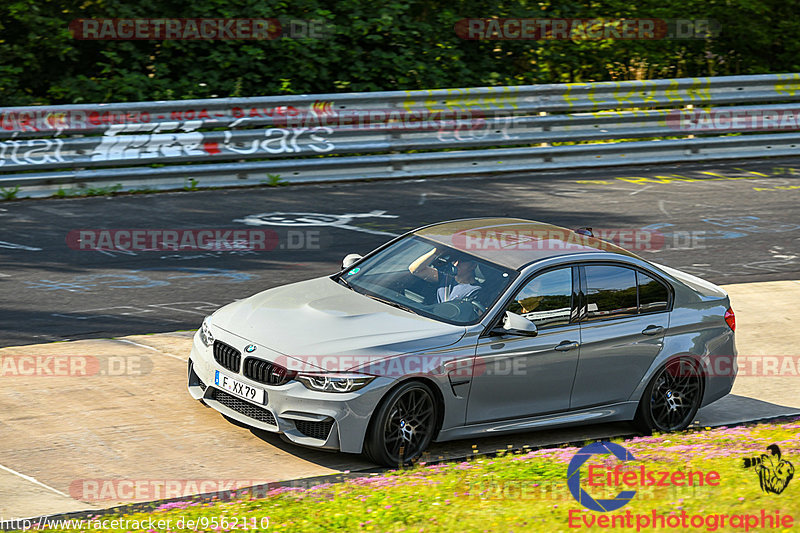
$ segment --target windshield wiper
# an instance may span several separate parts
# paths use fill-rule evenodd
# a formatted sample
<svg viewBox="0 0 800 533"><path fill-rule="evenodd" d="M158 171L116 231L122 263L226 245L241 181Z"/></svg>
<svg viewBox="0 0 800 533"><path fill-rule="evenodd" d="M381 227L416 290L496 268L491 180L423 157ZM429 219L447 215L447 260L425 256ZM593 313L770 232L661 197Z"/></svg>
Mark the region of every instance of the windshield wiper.
<svg viewBox="0 0 800 533"><path fill-rule="evenodd" d="M355 292L358 292L349 282L340 275L340 276L337 277L337 281L344 286Z"/></svg>
<svg viewBox="0 0 800 533"><path fill-rule="evenodd" d="M409 312L413 314L417 315L420 314L413 309L396 302L389 300L384 299L370 294L365 295L375 300L386 304L399 309Z"/></svg>

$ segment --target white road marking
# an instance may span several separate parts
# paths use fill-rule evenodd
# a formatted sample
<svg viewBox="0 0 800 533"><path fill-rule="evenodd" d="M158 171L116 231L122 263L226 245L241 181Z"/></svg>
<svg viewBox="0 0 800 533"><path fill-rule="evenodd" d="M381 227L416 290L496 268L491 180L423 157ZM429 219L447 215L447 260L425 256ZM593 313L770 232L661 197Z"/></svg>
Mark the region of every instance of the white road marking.
<svg viewBox="0 0 800 533"><path fill-rule="evenodd" d="M19 477L58 494L65 497L72 499L70 496L31 477L4 466L0 463L0 470L3 470Z"/></svg>
<svg viewBox="0 0 800 533"><path fill-rule="evenodd" d="M67 216L72 217L77 215L71 212L60 209L45 206L37 205L36 206L32 206L32 210L33 209L51 214L54 214L60 217L63 216Z"/></svg>
<svg viewBox="0 0 800 533"><path fill-rule="evenodd" d="M186 359L176 355L166 352L162 351L150 346L125 339L113 339L113 340L130 344L143 348L148 349L179 360L186 363Z"/></svg>
<svg viewBox="0 0 800 533"><path fill-rule="evenodd" d="M37 247L33 247L9 242L5 241L0 241L0 248L17 249L25 250L30 251L41 251L42 249Z"/></svg>
<svg viewBox="0 0 800 533"><path fill-rule="evenodd" d="M629 195L634 195L639 193L643 191L653 187L652 185L648 185L633 192L629 193Z"/></svg>

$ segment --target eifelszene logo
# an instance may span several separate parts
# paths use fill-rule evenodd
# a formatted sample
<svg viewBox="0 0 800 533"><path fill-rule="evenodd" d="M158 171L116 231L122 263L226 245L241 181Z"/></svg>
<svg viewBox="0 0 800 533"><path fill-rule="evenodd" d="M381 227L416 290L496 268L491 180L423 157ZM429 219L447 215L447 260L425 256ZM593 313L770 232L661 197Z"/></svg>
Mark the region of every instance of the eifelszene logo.
<svg viewBox="0 0 800 533"><path fill-rule="evenodd" d="M759 479L762 491L767 493L780 494L784 491L793 477L794 469L793 464L782 458L781 452L778 445L773 444L767 447L771 455L763 454L758 457L746 458L743 460L744 464L744 468L749 468L754 467Z"/></svg>
<svg viewBox="0 0 800 533"><path fill-rule="evenodd" d="M634 529L638 532L665 529L695 530L708 532L740 530L747 531L783 529L788 530L794 525L794 517L777 510L770 512L763 509L756 513L692 513L685 510L661 512L655 508L647 512L625 511L610 513L624 506L640 491L644 497L652 490L662 489L667 492L658 497L659 501L676 500L675 491L683 492L684 488L717 491L720 485L720 474L716 471L695 470L676 463L672 468L655 470L641 464L623 464L627 461L639 461L621 445L608 442L596 442L579 450L569 463L567 471L567 484L572 496L586 509L568 509L567 525L568 529L607 530L614 528ZM779 492L783 490L793 475L793 467L780 457L780 450L774 444L767 448L772 454L745 460L745 467L757 466L764 491ZM605 496L621 488L638 490L622 490L610 499L597 499L584 490L584 486L590 491L602 491ZM586 476L581 480L581 468Z"/></svg>
<svg viewBox="0 0 800 533"><path fill-rule="evenodd" d="M587 486L601 489L626 488L631 489L691 487L719 486L720 476L717 471L685 470L653 470L642 465L626 467L620 464L610 466L605 461L603 465L589 464L586 469L587 475L585 479ZM595 455L613 455L619 462L636 461L635 456L621 445L609 442L595 442L580 449L569 463L567 473L567 485L573 497L588 510L603 512L614 511L624 506L637 494L636 490L622 490L612 499L595 499L583 487L581 481L581 467Z"/></svg>
<svg viewBox="0 0 800 533"><path fill-rule="evenodd" d="M637 491L621 491L612 499L604 499L596 500L585 491L581 486L580 467L596 454L606 454L611 453L621 461L635 460L634 456L622 446L609 442L595 442L580 449L569 463L567 473L567 485L573 497L580 503L590 510L604 512L613 511L625 506L635 495Z"/></svg>

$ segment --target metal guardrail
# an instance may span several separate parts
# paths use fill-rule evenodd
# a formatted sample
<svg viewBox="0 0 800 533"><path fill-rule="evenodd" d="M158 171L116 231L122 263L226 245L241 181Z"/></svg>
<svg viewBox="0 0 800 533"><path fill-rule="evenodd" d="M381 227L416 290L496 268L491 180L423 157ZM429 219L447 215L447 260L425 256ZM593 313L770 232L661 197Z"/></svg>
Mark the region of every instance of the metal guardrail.
<svg viewBox="0 0 800 533"><path fill-rule="evenodd" d="M507 173L546 169L796 155L800 139L800 74L789 74L502 87L124 103L88 105L0 108L0 187L19 186L50 189L61 184L117 184L163 188L179 186L190 177L202 185L250 185L264 182L271 173L288 182ZM704 128L692 114L709 107L743 116L778 114L798 117L797 123L773 123L775 132L754 131L752 124Z"/></svg>

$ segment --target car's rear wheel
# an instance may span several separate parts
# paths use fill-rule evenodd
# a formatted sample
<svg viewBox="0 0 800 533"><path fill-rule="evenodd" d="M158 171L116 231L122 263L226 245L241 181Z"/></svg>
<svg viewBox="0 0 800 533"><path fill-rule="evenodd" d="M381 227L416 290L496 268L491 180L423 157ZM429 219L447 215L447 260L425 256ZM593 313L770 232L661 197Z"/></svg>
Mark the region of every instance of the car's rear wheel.
<svg viewBox="0 0 800 533"><path fill-rule="evenodd" d="M639 405L634 423L640 431L648 434L654 431L665 433L683 430L690 425L701 404L703 391L703 379L698 365L694 360L687 358L678 358L667 363L655 374L645 390Z"/></svg>
<svg viewBox="0 0 800 533"><path fill-rule="evenodd" d="M434 394L427 384L417 381L411 381L403 384L392 391L381 403L370 424L365 441L365 453L371 461L387 466L399 466L413 463L426 450L433 438L437 421L437 405Z"/></svg>

